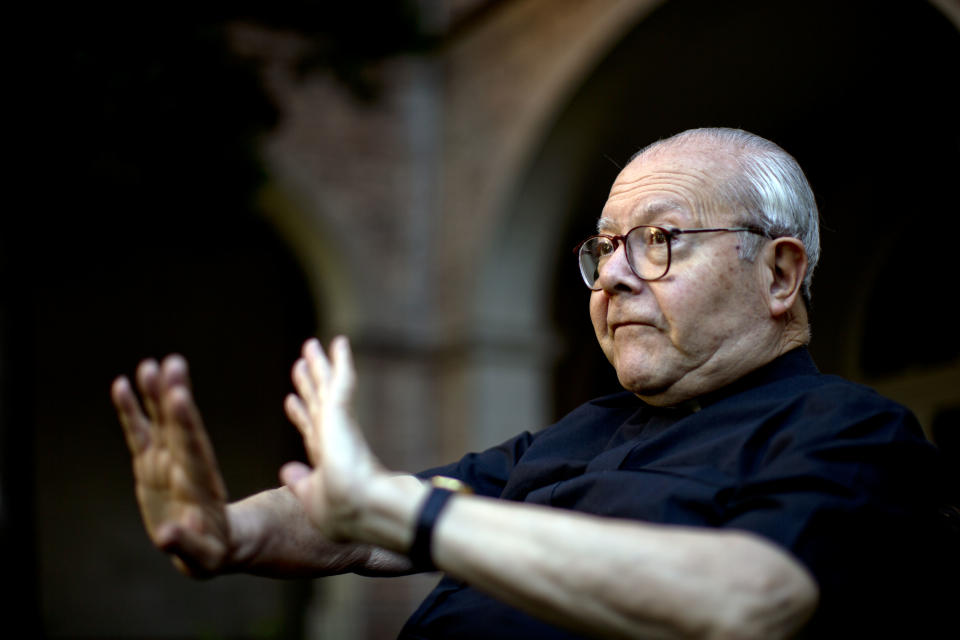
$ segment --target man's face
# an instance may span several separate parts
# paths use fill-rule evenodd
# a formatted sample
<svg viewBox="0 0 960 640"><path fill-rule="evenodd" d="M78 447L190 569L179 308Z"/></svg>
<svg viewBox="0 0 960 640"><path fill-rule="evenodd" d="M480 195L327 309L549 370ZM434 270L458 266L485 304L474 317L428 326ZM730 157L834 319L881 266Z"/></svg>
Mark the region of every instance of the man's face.
<svg viewBox="0 0 960 640"><path fill-rule="evenodd" d="M766 361L768 308L762 296L758 266L738 258L738 233L709 233L679 235L673 240L671 265L665 278L651 282L639 280L630 269L622 246L607 260L590 302L590 314L600 346L615 368L622 386L656 405L674 404L726 385ZM683 228L738 226L743 220L717 199L714 185L731 171L720 157L689 147L659 151L654 157L640 157L625 168L614 182L599 223L602 233L622 234L641 224Z"/></svg>

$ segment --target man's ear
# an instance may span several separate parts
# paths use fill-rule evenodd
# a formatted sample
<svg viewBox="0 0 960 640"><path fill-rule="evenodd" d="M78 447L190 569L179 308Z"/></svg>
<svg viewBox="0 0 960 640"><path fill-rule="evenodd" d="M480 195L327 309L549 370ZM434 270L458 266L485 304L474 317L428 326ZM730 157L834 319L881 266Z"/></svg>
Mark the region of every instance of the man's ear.
<svg viewBox="0 0 960 640"><path fill-rule="evenodd" d="M805 248L798 239L790 237L781 237L772 240L763 250L763 261L769 286L767 293L770 312L772 317L779 317L792 309L800 295L808 263Z"/></svg>

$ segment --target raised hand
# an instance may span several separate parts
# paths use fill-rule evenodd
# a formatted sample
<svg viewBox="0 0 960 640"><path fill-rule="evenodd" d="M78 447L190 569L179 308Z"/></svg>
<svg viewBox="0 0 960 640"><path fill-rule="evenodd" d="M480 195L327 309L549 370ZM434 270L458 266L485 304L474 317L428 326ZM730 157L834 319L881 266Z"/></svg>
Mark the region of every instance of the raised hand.
<svg viewBox="0 0 960 640"><path fill-rule="evenodd" d="M195 577L211 576L222 572L230 556L230 532L226 511L226 490L210 443L191 393L187 363L181 356L171 355L159 365L153 360L144 360L137 369L137 384L143 399L142 408L128 380L121 376L113 382L111 394L132 455L137 499L148 534L157 547L172 555L174 563L183 573Z"/></svg>
<svg viewBox="0 0 960 640"><path fill-rule="evenodd" d="M351 406L355 383L355 373L348 341L341 337L334 340L330 347L331 359L326 358L317 340L310 340L304 345L301 358L293 366L293 380L299 395L288 395L285 404L286 414L302 434L312 468L300 463L288 463L281 471L281 478L300 500L310 519L327 538L336 541L356 540L356 506L373 479L388 474L369 449L353 417Z"/></svg>

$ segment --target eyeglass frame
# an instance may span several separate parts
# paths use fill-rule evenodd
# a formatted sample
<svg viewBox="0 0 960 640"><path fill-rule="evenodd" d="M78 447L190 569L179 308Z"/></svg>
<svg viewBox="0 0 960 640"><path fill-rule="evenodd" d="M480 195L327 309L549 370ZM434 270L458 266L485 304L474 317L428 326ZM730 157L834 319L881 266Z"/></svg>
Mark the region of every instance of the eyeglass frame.
<svg viewBox="0 0 960 640"><path fill-rule="evenodd" d="M675 236L693 233L722 232L747 232L763 236L769 239L774 239L769 233L758 227L752 226L720 228L692 228L684 229L673 227L663 227L656 225L637 225L621 235L601 234L595 234L588 237L578 244L574 249L581 277L587 287L592 291L600 291L603 287L593 287L588 283L580 257L582 247L588 242L596 238L605 238L612 241L614 253L620 245L624 246L628 266L633 274L639 279L648 282L657 281L667 276L672 262L672 241ZM632 257L628 251L627 237L636 230L643 228L649 228L663 231L667 237L667 257L666 266L663 273L655 278L645 278L639 275L634 267Z"/></svg>

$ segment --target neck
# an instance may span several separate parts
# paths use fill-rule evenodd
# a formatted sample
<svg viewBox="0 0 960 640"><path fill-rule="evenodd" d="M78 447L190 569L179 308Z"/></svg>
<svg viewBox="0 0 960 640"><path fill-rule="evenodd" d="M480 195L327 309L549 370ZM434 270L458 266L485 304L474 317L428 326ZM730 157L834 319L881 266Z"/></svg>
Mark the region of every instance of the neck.
<svg viewBox="0 0 960 640"><path fill-rule="evenodd" d="M744 336L714 357L667 388L649 394L637 393L638 397L648 404L661 407L678 405L723 388L790 351L809 343L810 333L805 306L801 303L779 318L772 318L765 331L761 329Z"/></svg>
<svg viewBox="0 0 960 640"><path fill-rule="evenodd" d="M782 320L779 342L779 355L792 350L800 346L804 346L809 344L811 337L808 315L805 302L799 300L785 315Z"/></svg>

